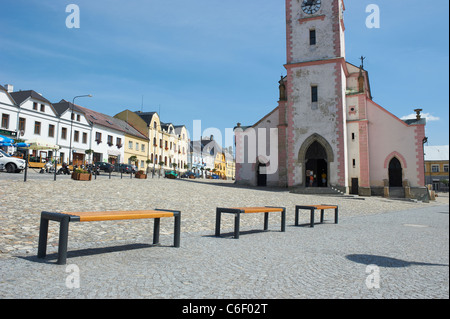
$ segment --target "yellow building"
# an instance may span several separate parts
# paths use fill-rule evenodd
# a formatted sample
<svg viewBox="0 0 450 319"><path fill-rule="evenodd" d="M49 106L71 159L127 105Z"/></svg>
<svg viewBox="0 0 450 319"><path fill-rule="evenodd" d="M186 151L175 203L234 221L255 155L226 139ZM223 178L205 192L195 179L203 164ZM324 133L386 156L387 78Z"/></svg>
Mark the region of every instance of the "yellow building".
<svg viewBox="0 0 450 319"><path fill-rule="evenodd" d="M448 191L449 171L449 146L447 145L445 146L425 146L424 153L425 151L425 175L426 183L432 190L439 191Z"/></svg>
<svg viewBox="0 0 450 319"><path fill-rule="evenodd" d="M158 171L160 168L165 170L174 169L174 163L176 170L184 172L187 163L188 145L188 136L187 131L184 125L175 126L170 123L162 123L159 116L156 112L133 112L126 110L114 116L127 122L137 130L146 134L148 140L147 149L147 158L151 161L150 170Z"/></svg>
<svg viewBox="0 0 450 319"><path fill-rule="evenodd" d="M124 142L121 147L123 147L124 155L123 163L132 165L136 165L138 170L146 170L147 166L146 162L149 157L149 140L147 136L145 131L143 132L140 131L127 122L118 118L114 118L116 124L122 128L123 132L125 132L124 136L125 138Z"/></svg>
<svg viewBox="0 0 450 319"><path fill-rule="evenodd" d="M220 178L225 179L226 179L226 161L224 152L217 152L215 158L214 166L215 170L215 174L219 175Z"/></svg>
<svg viewBox="0 0 450 319"><path fill-rule="evenodd" d="M225 156L226 160L226 178L229 180L235 180L235 161L232 155L228 154Z"/></svg>

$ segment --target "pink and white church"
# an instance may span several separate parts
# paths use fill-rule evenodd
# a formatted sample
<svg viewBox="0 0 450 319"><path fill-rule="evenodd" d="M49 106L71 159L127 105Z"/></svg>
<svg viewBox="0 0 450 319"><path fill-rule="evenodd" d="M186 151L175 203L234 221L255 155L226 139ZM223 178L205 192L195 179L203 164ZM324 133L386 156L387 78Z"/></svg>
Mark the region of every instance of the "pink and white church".
<svg viewBox="0 0 450 319"><path fill-rule="evenodd" d="M236 184L284 187L298 189L312 187L332 187L342 192L367 196L387 196L395 194L401 197L426 198L423 145L425 141L425 130L426 120L420 117L420 110L416 110L418 118L411 120L402 120L372 100L368 73L362 65L358 67L346 62L345 47L345 26L343 16L345 9L343 0L286 0L287 60L285 67L288 74L280 80L280 96L277 107L252 126L243 126L239 123L235 130L236 152Z"/></svg>

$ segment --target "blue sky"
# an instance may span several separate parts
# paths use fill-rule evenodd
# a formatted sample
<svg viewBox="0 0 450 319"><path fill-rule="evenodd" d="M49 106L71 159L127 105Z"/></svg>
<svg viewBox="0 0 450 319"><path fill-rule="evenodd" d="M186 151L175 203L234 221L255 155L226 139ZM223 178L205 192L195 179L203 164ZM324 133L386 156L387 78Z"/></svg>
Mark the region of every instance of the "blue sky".
<svg viewBox="0 0 450 319"><path fill-rule="evenodd" d="M247 126L253 124L276 107L278 96L278 79L287 73L283 66L286 60L285 44L285 0L225 0L132 0L128 1L108 0L38 0L1 1L0 8L0 84L14 84L15 90L33 89L53 102L85 94L92 94L94 98L77 100L78 104L106 114L114 115L124 110L160 111L162 121L185 125L191 132L193 120L202 120L202 130L214 126L222 131L235 126L238 121ZM449 1L437 0L424 9L422 0L345 0L346 56L348 62L358 65L360 55L366 56L365 69L369 71L373 100L400 118L413 113L413 109L421 107L428 118L427 133L430 145L449 145ZM366 6L375 3L380 9L381 24L379 29L366 28ZM73 3L80 7L80 29L66 28L66 6Z"/></svg>

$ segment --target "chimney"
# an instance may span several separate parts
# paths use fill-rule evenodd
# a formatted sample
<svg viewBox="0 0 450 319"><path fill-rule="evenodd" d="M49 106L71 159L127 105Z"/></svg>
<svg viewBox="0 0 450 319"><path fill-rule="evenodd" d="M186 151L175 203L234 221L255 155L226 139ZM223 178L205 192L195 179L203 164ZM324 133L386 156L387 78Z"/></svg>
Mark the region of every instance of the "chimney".
<svg viewBox="0 0 450 319"><path fill-rule="evenodd" d="M5 89L6 89L8 93L12 93L14 90L14 89L13 85L9 84L5 84Z"/></svg>

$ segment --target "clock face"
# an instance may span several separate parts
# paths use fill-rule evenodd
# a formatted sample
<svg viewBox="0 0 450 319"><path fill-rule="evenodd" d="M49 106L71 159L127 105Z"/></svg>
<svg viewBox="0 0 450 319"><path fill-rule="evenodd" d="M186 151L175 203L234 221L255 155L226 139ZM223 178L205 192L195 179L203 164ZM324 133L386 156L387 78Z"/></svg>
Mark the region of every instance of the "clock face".
<svg viewBox="0 0 450 319"><path fill-rule="evenodd" d="M303 0L302 5L302 9L305 13L309 14L313 14L317 12L320 9L321 5L321 0Z"/></svg>

